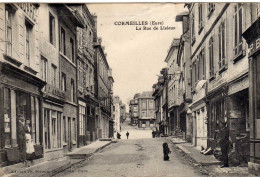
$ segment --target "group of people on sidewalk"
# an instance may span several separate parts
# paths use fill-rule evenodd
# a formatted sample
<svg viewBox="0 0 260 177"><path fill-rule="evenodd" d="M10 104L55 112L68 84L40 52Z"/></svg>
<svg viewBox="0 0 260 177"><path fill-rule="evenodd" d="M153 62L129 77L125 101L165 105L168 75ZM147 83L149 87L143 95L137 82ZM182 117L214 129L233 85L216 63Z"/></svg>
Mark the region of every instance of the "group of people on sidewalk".
<svg viewBox="0 0 260 177"><path fill-rule="evenodd" d="M32 155L35 151L32 138L31 137L30 120L28 119L25 120L25 119L23 115L19 115L18 118L18 132L17 130L18 136L18 145L20 152L21 156L20 157L20 161L22 162L26 162L30 155Z"/></svg>

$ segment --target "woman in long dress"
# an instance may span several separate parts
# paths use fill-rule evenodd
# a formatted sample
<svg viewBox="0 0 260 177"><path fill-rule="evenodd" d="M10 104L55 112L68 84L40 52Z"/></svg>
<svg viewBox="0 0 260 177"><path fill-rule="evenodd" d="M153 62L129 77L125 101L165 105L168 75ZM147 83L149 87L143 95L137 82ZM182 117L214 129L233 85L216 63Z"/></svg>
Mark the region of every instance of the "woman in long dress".
<svg viewBox="0 0 260 177"><path fill-rule="evenodd" d="M26 131L25 135L26 139L26 153L29 154L33 154L35 152L33 144L33 140L32 140L31 136L30 132L31 134L30 124L30 120L27 119L26 122L26 128L25 133Z"/></svg>

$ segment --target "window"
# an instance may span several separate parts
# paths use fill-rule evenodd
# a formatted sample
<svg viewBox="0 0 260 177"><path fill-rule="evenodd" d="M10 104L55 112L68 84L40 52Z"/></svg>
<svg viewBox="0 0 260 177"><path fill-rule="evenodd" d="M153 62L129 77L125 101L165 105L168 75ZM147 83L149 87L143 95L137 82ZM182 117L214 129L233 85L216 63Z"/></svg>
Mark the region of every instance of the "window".
<svg viewBox="0 0 260 177"><path fill-rule="evenodd" d="M146 112L142 112L142 117L146 117Z"/></svg>
<svg viewBox="0 0 260 177"><path fill-rule="evenodd" d="M78 85L79 91L83 92L83 86L85 77L84 72L83 65L83 61L82 63L79 59L78 62Z"/></svg>
<svg viewBox="0 0 260 177"><path fill-rule="evenodd" d="M49 17L49 39L51 44L55 45L55 18L54 17L50 12Z"/></svg>
<svg viewBox="0 0 260 177"><path fill-rule="evenodd" d="M204 50L203 48L199 54L198 59L198 64L197 62L198 68L198 80L202 80L205 79L205 59L204 54Z"/></svg>
<svg viewBox="0 0 260 177"><path fill-rule="evenodd" d="M85 119L86 111L86 107L79 105L79 135L85 135Z"/></svg>
<svg viewBox="0 0 260 177"><path fill-rule="evenodd" d="M194 44L196 40L195 35L195 25L194 14L192 14L191 17L191 32L192 46Z"/></svg>
<svg viewBox="0 0 260 177"><path fill-rule="evenodd" d="M12 124L11 120L12 116L11 118L11 90L9 88L5 88L3 89L4 93L4 106L3 104L4 111L3 109L4 113L4 146L7 147L11 147L12 139L11 134L12 132L11 125L12 127L11 122Z"/></svg>
<svg viewBox="0 0 260 177"><path fill-rule="evenodd" d="M93 91L92 88L93 90L92 85L92 68L89 68L89 86L91 91Z"/></svg>
<svg viewBox="0 0 260 177"><path fill-rule="evenodd" d="M76 119L74 117L72 120L72 135L73 133L72 138L73 144L77 143L76 142L77 131L76 127L77 127L76 123Z"/></svg>
<svg viewBox="0 0 260 177"><path fill-rule="evenodd" d="M71 79L71 100L74 104L75 100L75 86L74 81L75 80Z"/></svg>
<svg viewBox="0 0 260 177"><path fill-rule="evenodd" d="M242 7L241 3L237 3L234 7L234 39L235 37L234 42L235 40L234 47L234 55L236 56L242 52Z"/></svg>
<svg viewBox="0 0 260 177"><path fill-rule="evenodd" d="M85 72L85 87L88 88L89 86L89 76L88 65L86 65Z"/></svg>
<svg viewBox="0 0 260 177"><path fill-rule="evenodd" d="M113 111L115 111L115 106L113 106Z"/></svg>
<svg viewBox="0 0 260 177"><path fill-rule="evenodd" d="M66 144L67 140L67 126L66 128L67 121L65 116L63 116L63 142L65 142Z"/></svg>
<svg viewBox="0 0 260 177"><path fill-rule="evenodd" d="M219 35L218 33L219 39L219 69L221 69L226 65L225 61L226 63L225 58L225 46L226 48L225 39L225 22L222 22L219 27Z"/></svg>
<svg viewBox="0 0 260 177"><path fill-rule="evenodd" d="M70 44L71 54L70 54L73 64L75 62L74 49L75 51L74 46L74 42L72 38L70 38Z"/></svg>
<svg viewBox="0 0 260 177"><path fill-rule="evenodd" d="M47 60L43 57L41 57L41 70L42 74L41 72L42 76L42 79L45 81L47 81L47 68L48 64L47 66Z"/></svg>
<svg viewBox="0 0 260 177"><path fill-rule="evenodd" d="M215 9L215 4L213 3L208 3L208 17L210 18L211 15Z"/></svg>
<svg viewBox="0 0 260 177"><path fill-rule="evenodd" d="M57 67L56 66L52 64L52 65L51 69L52 67L51 74L52 78L51 79L51 84L54 86L56 86L56 77L57 79L56 73Z"/></svg>
<svg viewBox="0 0 260 177"><path fill-rule="evenodd" d="M45 142L45 149L51 149L50 136L50 110L48 109L44 109L44 126Z"/></svg>
<svg viewBox="0 0 260 177"><path fill-rule="evenodd" d="M62 77L61 80L62 78L61 85L61 89L62 91L66 91L66 74L62 73Z"/></svg>
<svg viewBox="0 0 260 177"><path fill-rule="evenodd" d="M62 113L61 112L57 112L57 148L61 148L61 140L62 142L61 133L62 133L61 128L62 124L61 123L61 115Z"/></svg>
<svg viewBox="0 0 260 177"><path fill-rule="evenodd" d="M65 37L65 31L61 26L60 39L60 50L65 56L66 54L66 45L65 42L66 44Z"/></svg>
<svg viewBox="0 0 260 177"><path fill-rule="evenodd" d="M149 109L153 109L154 107L154 103L151 99L149 102Z"/></svg>
<svg viewBox="0 0 260 177"><path fill-rule="evenodd" d="M52 128L51 130L52 134L51 132L52 138L52 144L51 148L57 148L57 111L53 111L52 109L51 113L52 117L51 118L51 126Z"/></svg>
<svg viewBox="0 0 260 177"><path fill-rule="evenodd" d="M26 37L25 35L26 39L26 46L25 44L26 50L26 63L29 67L30 66L31 54L32 44L30 43L32 43L31 39L32 29L32 25L30 23L26 21L25 23L26 29Z"/></svg>
<svg viewBox="0 0 260 177"><path fill-rule="evenodd" d="M13 11L11 11L9 6L6 6L5 16L6 20L6 54L10 56L12 56L12 51L13 29L13 25L12 23L14 14Z"/></svg>
<svg viewBox="0 0 260 177"><path fill-rule="evenodd" d="M213 37L211 37L209 41L209 69L210 67L209 73L210 71L210 76L213 76L214 74L214 48L213 41Z"/></svg>
<svg viewBox="0 0 260 177"><path fill-rule="evenodd" d="M199 5L198 3L198 10L199 14L198 15L199 19L198 20L198 26L199 32L198 30L199 33L199 35L202 30L204 26L203 21L203 6L201 2Z"/></svg>
<svg viewBox="0 0 260 177"><path fill-rule="evenodd" d="M257 17L259 17L260 15L260 3L257 3L257 7L256 12Z"/></svg>
<svg viewBox="0 0 260 177"><path fill-rule="evenodd" d="M142 101L142 109L146 109L146 105L145 101Z"/></svg>

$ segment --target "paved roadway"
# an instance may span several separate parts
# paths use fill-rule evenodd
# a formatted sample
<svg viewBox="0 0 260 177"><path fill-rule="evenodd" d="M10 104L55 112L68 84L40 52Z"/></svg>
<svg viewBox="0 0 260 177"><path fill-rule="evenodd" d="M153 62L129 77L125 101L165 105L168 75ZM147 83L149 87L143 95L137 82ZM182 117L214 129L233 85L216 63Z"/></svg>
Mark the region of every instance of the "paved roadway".
<svg viewBox="0 0 260 177"><path fill-rule="evenodd" d="M117 142L112 144L93 156L87 163L84 167L72 170L69 172L63 173L62 176L73 177L85 176L92 177L134 177L147 176L151 177L180 176L201 176L199 172L195 168L190 166L187 161L185 161L173 148L171 143L169 147L173 151L170 155L170 161L163 161L162 144L163 142L167 141L166 138L147 138L145 139L130 139L126 140L122 139Z"/></svg>

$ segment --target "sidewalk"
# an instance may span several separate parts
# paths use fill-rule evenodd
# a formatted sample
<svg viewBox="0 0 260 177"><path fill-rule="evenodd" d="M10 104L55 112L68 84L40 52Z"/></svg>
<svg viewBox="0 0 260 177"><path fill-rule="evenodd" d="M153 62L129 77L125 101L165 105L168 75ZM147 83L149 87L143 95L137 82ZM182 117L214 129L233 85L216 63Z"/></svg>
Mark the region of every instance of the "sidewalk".
<svg viewBox="0 0 260 177"><path fill-rule="evenodd" d="M210 175L215 176L255 176L248 173L248 167L236 167L220 168L221 162L214 157L214 155L204 155L200 153L200 150L190 144L179 138L173 137L169 137L170 141L179 149L186 155L196 163L199 165L203 166L203 168L207 170Z"/></svg>
<svg viewBox="0 0 260 177"><path fill-rule="evenodd" d="M30 166L32 167L22 168L18 168L8 173L10 174L6 174L2 177L50 177L55 175L65 170L82 162L89 158L95 153L112 143L113 141L101 141L97 140L99 141L94 142L89 145L79 148L75 149L74 151L66 155L64 158L51 161L45 161L36 165Z"/></svg>

